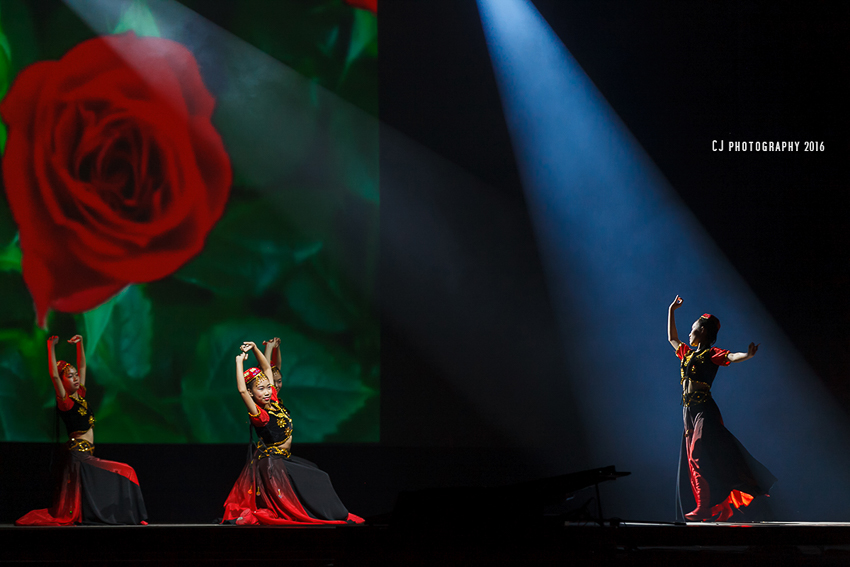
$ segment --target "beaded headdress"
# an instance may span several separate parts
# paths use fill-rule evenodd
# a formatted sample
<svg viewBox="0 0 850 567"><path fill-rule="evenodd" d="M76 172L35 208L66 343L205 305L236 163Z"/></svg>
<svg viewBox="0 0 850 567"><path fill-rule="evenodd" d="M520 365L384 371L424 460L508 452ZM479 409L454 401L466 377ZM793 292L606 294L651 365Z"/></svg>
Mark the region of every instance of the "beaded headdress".
<svg viewBox="0 0 850 567"><path fill-rule="evenodd" d="M251 383L252 381L257 380L264 379L268 381L268 379L264 373L258 368L253 367L248 369L243 372L243 378L245 379L246 385Z"/></svg>

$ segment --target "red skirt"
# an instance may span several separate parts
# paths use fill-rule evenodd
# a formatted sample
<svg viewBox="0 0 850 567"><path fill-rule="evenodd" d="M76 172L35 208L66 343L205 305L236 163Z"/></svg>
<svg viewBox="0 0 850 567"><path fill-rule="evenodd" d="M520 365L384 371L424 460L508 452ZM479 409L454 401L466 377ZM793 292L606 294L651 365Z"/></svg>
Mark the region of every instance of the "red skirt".
<svg viewBox="0 0 850 567"><path fill-rule="evenodd" d="M362 523L363 519L347 511L334 490L327 474L305 459L274 454L262 457L256 451L254 457L245 466L226 500L223 521L244 525L260 524L267 525L304 525Z"/></svg>
<svg viewBox="0 0 850 567"><path fill-rule="evenodd" d="M21 526L35 525L54 526L81 524L137 525L146 523L147 513L135 471L129 465L93 457L94 445L82 440L72 440L63 454L63 459L54 490L53 505L48 509L33 510L16 520L15 524Z"/></svg>
<svg viewBox="0 0 850 567"><path fill-rule="evenodd" d="M733 506L740 509L748 505L757 496L766 495L777 479L767 468L754 458L724 425L720 411L713 399L709 398L704 401L683 407L684 434L680 454L680 478L679 485L690 486L690 490L679 490L680 513L687 512L694 507L713 516L721 513L721 508Z"/></svg>

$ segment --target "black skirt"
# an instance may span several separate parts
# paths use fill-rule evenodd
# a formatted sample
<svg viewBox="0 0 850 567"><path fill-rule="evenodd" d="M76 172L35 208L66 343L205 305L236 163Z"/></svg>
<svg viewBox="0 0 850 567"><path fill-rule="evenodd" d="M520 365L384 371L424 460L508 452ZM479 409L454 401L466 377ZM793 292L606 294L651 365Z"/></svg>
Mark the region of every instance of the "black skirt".
<svg viewBox="0 0 850 567"><path fill-rule="evenodd" d="M719 408L711 397L703 402L683 407L684 432L680 454L678 502L680 506L679 513L691 510L695 506L712 508L727 501L737 507L748 504L752 497L765 495L777 479L764 465L757 461L724 425ZM743 502L739 493L743 493Z"/></svg>
<svg viewBox="0 0 850 567"><path fill-rule="evenodd" d="M94 447L86 442L77 441L74 445L85 450L64 450L54 487L53 505L48 509L33 510L16 521L16 525L61 525L84 524L136 525L146 523L147 514L136 472L127 464L95 458L92 454Z"/></svg>

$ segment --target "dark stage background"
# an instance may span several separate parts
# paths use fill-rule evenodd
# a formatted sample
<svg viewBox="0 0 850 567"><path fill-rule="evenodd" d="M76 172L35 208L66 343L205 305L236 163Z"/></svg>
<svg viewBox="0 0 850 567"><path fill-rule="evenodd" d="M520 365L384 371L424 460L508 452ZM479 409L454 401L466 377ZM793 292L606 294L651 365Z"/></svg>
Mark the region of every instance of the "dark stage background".
<svg viewBox="0 0 850 567"><path fill-rule="evenodd" d="M365 516L391 511L398 491L434 486L495 485L612 464L631 470L632 476L619 480L605 511L635 520L672 520L676 455L669 457L670 478L657 478L618 462L590 462L589 433L579 418L571 380L574 359L592 356L616 357L618 373L630 373L628 357L617 354L637 334L656 334L663 344L666 303L658 306L658 320L637 322L626 313L611 322L611 349L601 353L569 352L560 340L475 2L468 0L385 0L379 11L381 154L381 232L378 294L381 314L381 442L371 445L297 445L294 452L315 461L328 472L351 511ZM846 367L850 364L847 286L848 149L848 6L824 2L637 2L537 0L536 6L842 408L850 404ZM244 460L244 445L101 445L98 456L130 463L138 472L153 522L205 522L214 519ZM3 444L1 522L9 522L31 508L47 505L46 477L50 451L46 445ZM713 139L824 141L823 153L712 153ZM653 506L640 511L629 505L629 495L648 491L662 495ZM617 424L624 437L640 435L640 424ZM823 503L824 520L850 516ZM671 371L671 397L676 397L675 365ZM836 451L846 451L844 439L834 439Z"/></svg>

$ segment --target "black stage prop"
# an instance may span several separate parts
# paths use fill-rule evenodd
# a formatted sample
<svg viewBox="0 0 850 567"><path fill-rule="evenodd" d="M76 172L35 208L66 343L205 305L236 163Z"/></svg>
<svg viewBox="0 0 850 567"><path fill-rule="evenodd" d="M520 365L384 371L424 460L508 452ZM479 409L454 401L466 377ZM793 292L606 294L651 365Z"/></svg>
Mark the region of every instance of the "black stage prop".
<svg viewBox="0 0 850 567"><path fill-rule="evenodd" d="M462 530L476 525L468 523L469 513L458 514L459 510L471 511L476 517L489 518L493 521L485 529L490 532L495 528L502 530L527 529L544 521L545 511L549 510L551 515L561 515L560 506L576 492L584 488L595 487L597 515L594 519L600 521L603 517L599 487L600 483L629 475L629 472L617 472L614 465L531 481L493 487L439 487L400 493L392 517L392 526L401 529L414 530L427 525L445 530Z"/></svg>

